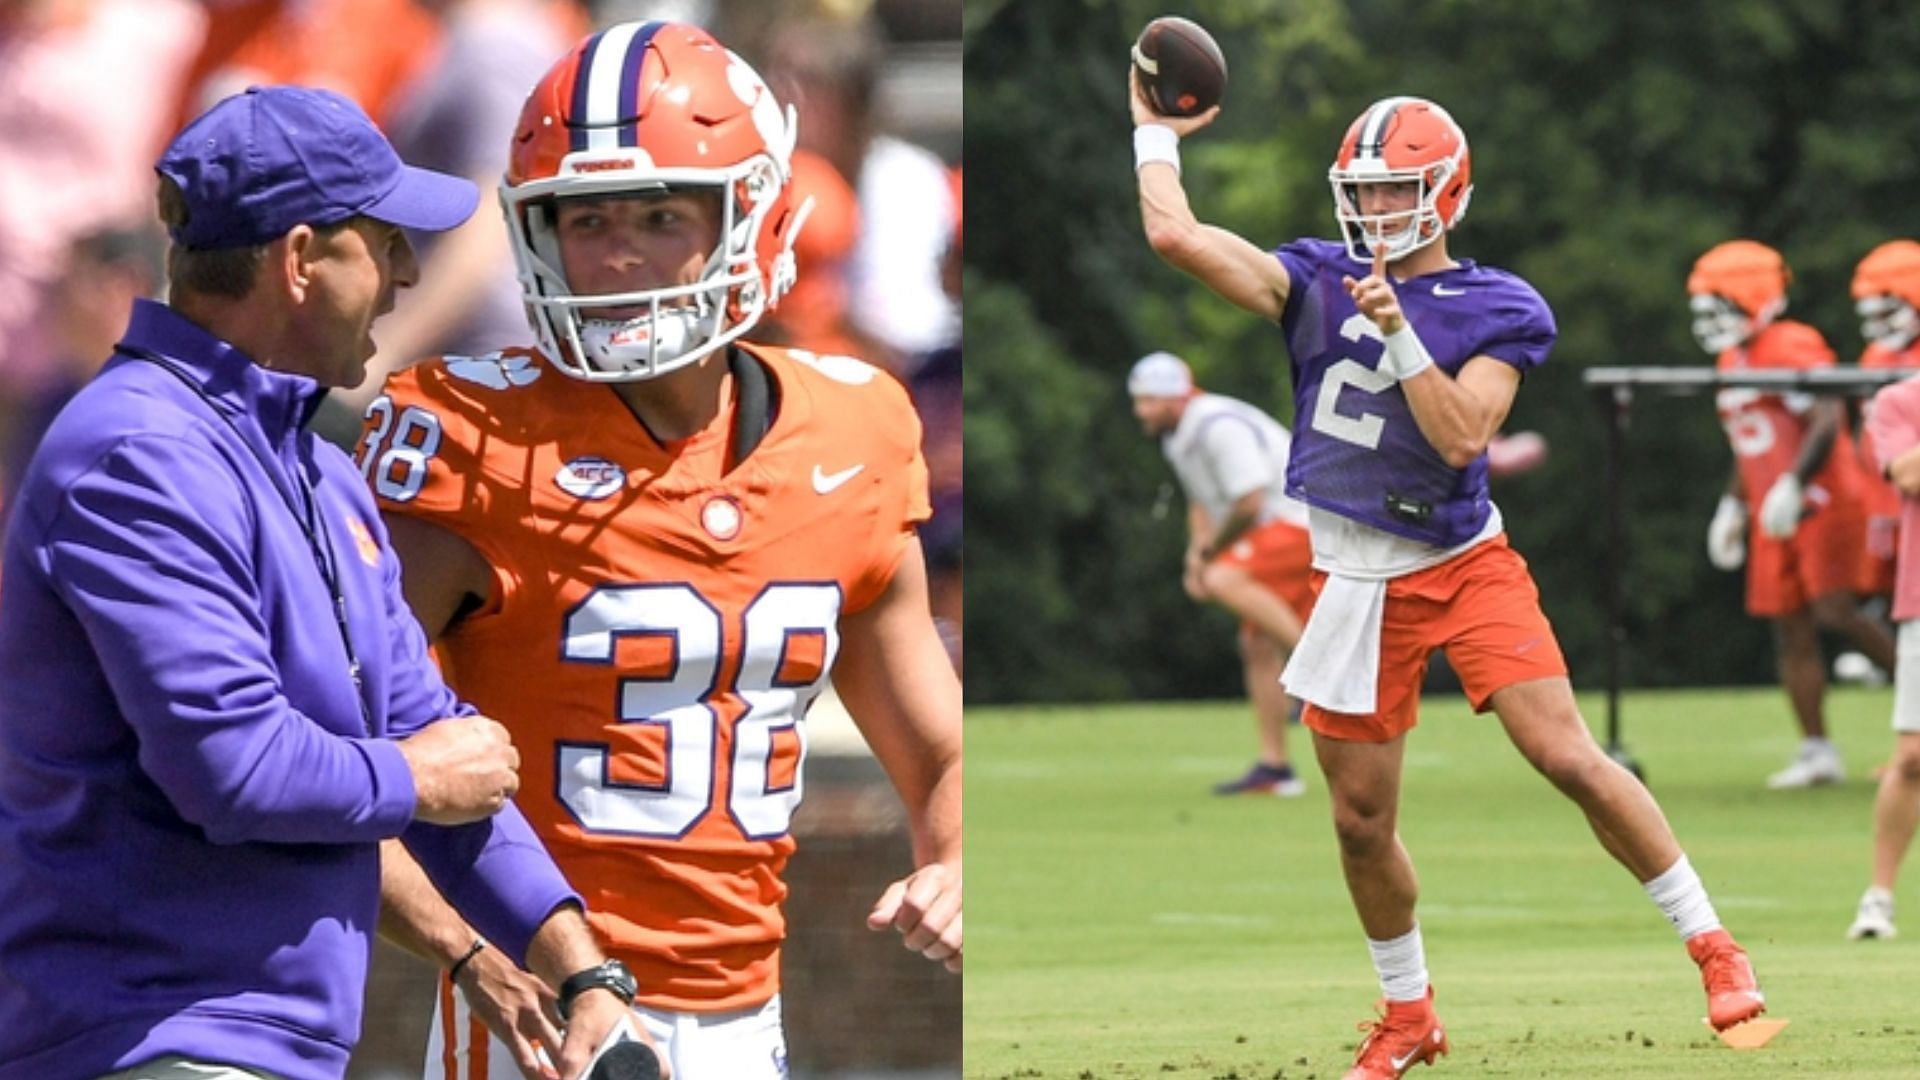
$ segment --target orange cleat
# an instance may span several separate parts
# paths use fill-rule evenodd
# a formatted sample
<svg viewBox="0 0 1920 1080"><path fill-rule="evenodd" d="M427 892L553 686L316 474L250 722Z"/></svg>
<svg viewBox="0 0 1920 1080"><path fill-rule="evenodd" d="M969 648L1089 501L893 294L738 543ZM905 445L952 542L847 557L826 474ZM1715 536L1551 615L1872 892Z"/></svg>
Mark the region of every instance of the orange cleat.
<svg viewBox="0 0 1920 1080"><path fill-rule="evenodd" d="M1723 928L1693 936L1686 944L1689 954L1700 967L1708 1001L1708 1022L1715 1031L1723 1031L1765 1012L1765 1001L1746 953Z"/></svg>
<svg viewBox="0 0 1920 1080"><path fill-rule="evenodd" d="M1360 1023L1359 1030L1368 1032L1356 1055L1355 1064L1343 1080L1398 1080L1416 1063L1432 1064L1437 1057L1450 1051L1447 1037L1432 1006L1433 992L1430 986L1425 999L1412 1002L1385 1002L1381 1020Z"/></svg>

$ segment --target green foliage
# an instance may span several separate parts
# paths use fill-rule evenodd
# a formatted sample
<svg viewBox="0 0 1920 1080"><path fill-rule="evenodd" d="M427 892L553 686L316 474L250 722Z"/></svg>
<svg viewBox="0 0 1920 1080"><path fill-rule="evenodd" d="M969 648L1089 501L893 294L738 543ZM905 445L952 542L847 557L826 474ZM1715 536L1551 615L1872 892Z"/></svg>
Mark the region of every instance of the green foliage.
<svg viewBox="0 0 1920 1080"><path fill-rule="evenodd" d="M1409 739L1399 827L1419 872L1422 928L1438 1006L1454 1046L1432 1077L1805 1077L1891 1080L1915 1075L1920 1032L1899 990L1913 968L1906 942L1848 942L1843 935L1868 876L1873 785L1862 778L1835 788L1770 793L1762 781L1793 752L1792 724L1779 694L1758 690L1637 693L1627 699L1627 739L1726 924L1749 950L1774 1016L1794 1021L1767 1049L1744 1054L1721 1047L1704 1026L1700 980L1673 931L1629 874L1605 854L1575 807L1513 752L1495 718L1471 716L1460 697L1434 699ZM1244 769L1254 742L1244 704L1191 703L967 712L969 922L964 1076L984 1080L1196 1080L1342 1076L1379 989L1343 882L1324 784L1303 736L1292 743L1310 790L1300 799L1211 797L1207 785ZM1890 691L1839 694L1831 723L1856 777L1885 753Z"/></svg>
<svg viewBox="0 0 1920 1080"><path fill-rule="evenodd" d="M1694 257L1719 240L1746 235L1779 247L1797 272L1792 314L1819 327L1845 358L1860 347L1847 289L1854 263L1881 240L1920 233L1920 24L1903 5L1862 0L1763 0L1672 4L1498 0L1254 0L1173 5L1115 0L969 4L965 51L969 221L969 593L991 586L997 602L968 606L969 697L982 701L1211 694L1235 676L1229 625L1186 604L1177 584L1178 517L1155 523L1140 512L1167 471L1136 433L1121 383L1130 362L1155 347L1186 355L1207 387L1292 415L1281 335L1156 260L1138 226L1125 103L1126 48L1141 25L1167 9L1197 19L1220 38L1232 74L1221 119L1183 145L1185 183L1200 217L1270 247L1300 235L1334 235L1325 171L1344 127L1371 101L1394 92L1431 96L1451 109L1472 140L1477 194L1452 251L1527 276L1555 308L1562 335L1551 362L1526 382L1508 426L1545 432L1554 449L1542 471L1495 488L1516 547L1529 557L1580 683L1601 677L1607 533L1602 500L1602 413L1579 377L1588 366L1705 364L1687 333L1683 278ZM1649 685L1772 679L1768 630L1742 615L1739 579L1712 571L1703 556L1704 529L1731 461L1709 399L1641 399L1627 443L1630 682ZM975 441L1034 410L1043 385L1078 394L1082 427L1020 427L1018 459L986 457ZM1054 463L1082 490L1074 501L1033 490L1034 510L1020 511L1023 477L996 472L1010 461ZM1008 366L1033 375L1042 355L1082 376L1009 385ZM1055 552L990 530L1042 518ZM998 493L1000 520L984 521L974 511L982 487ZM1022 297L1033 326L997 325L1016 304L997 293Z"/></svg>

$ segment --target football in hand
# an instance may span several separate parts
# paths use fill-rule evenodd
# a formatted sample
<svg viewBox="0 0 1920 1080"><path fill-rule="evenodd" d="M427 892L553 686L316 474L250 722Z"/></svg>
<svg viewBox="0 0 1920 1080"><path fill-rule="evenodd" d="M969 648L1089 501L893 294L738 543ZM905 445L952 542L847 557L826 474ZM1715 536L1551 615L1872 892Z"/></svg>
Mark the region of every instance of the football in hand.
<svg viewBox="0 0 1920 1080"><path fill-rule="evenodd" d="M1148 104L1161 116L1190 117L1204 112L1221 102L1228 77L1225 59L1217 43L1205 29L1190 20L1173 16L1156 18L1145 27L1132 47L1132 60Z"/></svg>

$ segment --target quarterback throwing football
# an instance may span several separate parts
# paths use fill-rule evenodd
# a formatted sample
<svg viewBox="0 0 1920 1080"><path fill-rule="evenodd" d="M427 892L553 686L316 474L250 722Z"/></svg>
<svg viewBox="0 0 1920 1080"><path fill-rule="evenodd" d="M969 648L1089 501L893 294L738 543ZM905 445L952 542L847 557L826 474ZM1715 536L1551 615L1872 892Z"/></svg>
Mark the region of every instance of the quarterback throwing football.
<svg viewBox="0 0 1920 1080"><path fill-rule="evenodd" d="M1219 109L1186 119L1157 116L1139 93L1132 95L1139 197L1146 236L1157 253L1228 300L1281 326L1291 358L1297 420L1286 491L1308 505L1319 597L1284 677L1288 690L1308 703L1303 714L1327 780L1346 882L1371 950L1387 1005L1360 1049L1348 1080L1395 1078L1447 1051L1448 1039L1434 1011L1416 912L1417 880L1396 828L1404 742L1416 722L1419 689L1431 652L1443 646L1476 711L1493 710L1524 757L1581 807L1604 847L1633 874L1678 930L1703 973L1712 1025L1722 1029L1760 1014L1764 1003L1745 955L1725 930L1652 796L1595 743L1577 709L1563 660L1524 561L1506 542L1499 511L1488 499L1486 446L1506 416L1524 373L1544 361L1557 335L1550 309L1528 284L1511 273L1449 256L1446 234L1463 218L1472 188L1467 138L1444 109L1424 99L1393 96L1370 105L1346 132L1329 175L1342 242L1303 239L1271 252L1194 217L1180 178L1177 140L1209 124Z"/></svg>

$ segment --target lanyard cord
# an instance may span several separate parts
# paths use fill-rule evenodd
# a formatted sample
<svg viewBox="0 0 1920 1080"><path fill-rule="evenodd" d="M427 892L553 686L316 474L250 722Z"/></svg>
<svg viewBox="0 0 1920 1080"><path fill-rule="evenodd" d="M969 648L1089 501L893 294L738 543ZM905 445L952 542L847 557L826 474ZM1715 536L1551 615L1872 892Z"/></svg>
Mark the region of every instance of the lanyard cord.
<svg viewBox="0 0 1920 1080"><path fill-rule="evenodd" d="M362 667L352 641L344 594L339 582L330 533L312 488L299 466L291 470L299 501L284 487L283 474L195 379L170 359L155 352L123 342L116 345L117 351L158 366L186 385L256 458L308 543L317 570L330 595L335 622L348 663L348 668L366 734L373 735L373 721L364 685Z"/></svg>

